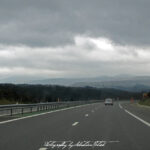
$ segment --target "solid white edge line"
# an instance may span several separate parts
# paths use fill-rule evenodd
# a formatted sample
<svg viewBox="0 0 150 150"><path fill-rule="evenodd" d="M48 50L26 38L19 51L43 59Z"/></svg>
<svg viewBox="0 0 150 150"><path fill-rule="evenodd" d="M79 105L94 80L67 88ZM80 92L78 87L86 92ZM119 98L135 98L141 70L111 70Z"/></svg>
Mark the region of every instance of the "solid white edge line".
<svg viewBox="0 0 150 150"><path fill-rule="evenodd" d="M127 113L133 117L140 121L149 127L150 127L150 123L140 118L132 113L125 109L124 109L126 113Z"/></svg>
<svg viewBox="0 0 150 150"><path fill-rule="evenodd" d="M0 122L0 124L3 124L15 121L24 119L29 118L30 118L43 115L51 113L56 112L67 110L75 108L77 108L87 106L92 104L86 104L84 105L77 106L66 108L65 108L57 110L46 112L38 114L28 116L14 119L4 121ZM95 104L94 102L93 104Z"/></svg>
<svg viewBox="0 0 150 150"><path fill-rule="evenodd" d="M71 125L73 126L76 126L79 122L75 122Z"/></svg>

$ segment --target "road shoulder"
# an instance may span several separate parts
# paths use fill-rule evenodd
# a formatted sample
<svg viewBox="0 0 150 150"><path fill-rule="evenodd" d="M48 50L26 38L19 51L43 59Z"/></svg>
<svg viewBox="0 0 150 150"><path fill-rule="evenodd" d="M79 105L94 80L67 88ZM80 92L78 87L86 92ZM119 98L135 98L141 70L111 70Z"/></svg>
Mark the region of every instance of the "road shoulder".
<svg viewBox="0 0 150 150"><path fill-rule="evenodd" d="M121 103L122 107L127 110L134 114L135 115L139 117L148 122L150 122L150 109L149 108L140 106L136 103L124 102L126 103Z"/></svg>

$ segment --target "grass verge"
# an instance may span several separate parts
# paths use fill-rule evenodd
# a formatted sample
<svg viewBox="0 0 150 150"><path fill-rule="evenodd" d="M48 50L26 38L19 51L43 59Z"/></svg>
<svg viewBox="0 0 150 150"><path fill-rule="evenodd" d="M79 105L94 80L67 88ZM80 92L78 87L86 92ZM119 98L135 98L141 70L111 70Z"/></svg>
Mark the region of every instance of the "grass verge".
<svg viewBox="0 0 150 150"><path fill-rule="evenodd" d="M150 106L150 99L147 99L139 101L139 104L142 105Z"/></svg>

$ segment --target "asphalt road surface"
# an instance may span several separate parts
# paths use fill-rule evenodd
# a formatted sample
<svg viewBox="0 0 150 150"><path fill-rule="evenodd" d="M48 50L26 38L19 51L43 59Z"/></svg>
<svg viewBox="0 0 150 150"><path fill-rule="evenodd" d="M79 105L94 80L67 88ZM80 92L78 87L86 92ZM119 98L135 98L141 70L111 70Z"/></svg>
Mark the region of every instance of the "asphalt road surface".
<svg viewBox="0 0 150 150"><path fill-rule="evenodd" d="M81 150L130 150L150 150L150 108L139 107L134 105L116 102L113 106L106 106L102 103L98 103L70 109L41 115L34 117L14 121L5 123L0 123L0 150L42 150L60 149L68 150L66 149L76 150L80 149Z"/></svg>

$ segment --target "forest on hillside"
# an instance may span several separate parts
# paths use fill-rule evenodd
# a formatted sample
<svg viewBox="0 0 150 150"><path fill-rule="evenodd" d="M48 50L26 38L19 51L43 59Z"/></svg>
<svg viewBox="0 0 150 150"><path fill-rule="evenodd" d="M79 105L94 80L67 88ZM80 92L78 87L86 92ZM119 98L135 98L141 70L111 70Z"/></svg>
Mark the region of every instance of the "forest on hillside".
<svg viewBox="0 0 150 150"><path fill-rule="evenodd" d="M134 97L136 99L140 99L141 97L141 93L137 93L124 91L120 90L112 89L107 89L101 88L101 89L89 87L66 87L62 86L46 85L32 85L24 84L20 85L10 84L0 84L0 101L5 100L21 103L33 103L46 102L63 101L73 101L82 100L101 99L107 98L109 97L114 98L125 99L129 99L132 97Z"/></svg>

